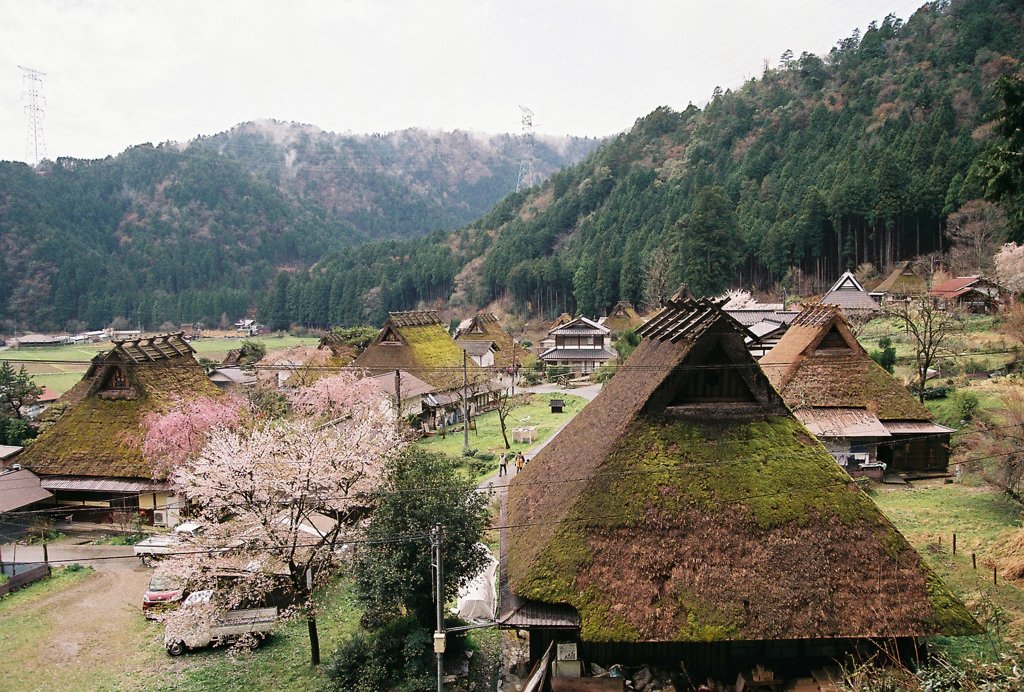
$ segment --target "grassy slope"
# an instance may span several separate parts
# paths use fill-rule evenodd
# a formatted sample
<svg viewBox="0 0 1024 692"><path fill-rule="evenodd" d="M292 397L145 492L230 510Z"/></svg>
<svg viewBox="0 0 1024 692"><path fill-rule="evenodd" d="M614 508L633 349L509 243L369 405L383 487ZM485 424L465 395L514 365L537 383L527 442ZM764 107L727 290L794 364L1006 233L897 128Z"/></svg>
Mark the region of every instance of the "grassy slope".
<svg viewBox="0 0 1024 692"><path fill-rule="evenodd" d="M1024 517L1024 511L997 491L953 485L936 485L908 490L900 488L879 487L871 494L874 500L944 581L965 602L982 624L989 628L989 634L955 639L939 639L937 643L951 655L993 658L1001 650L1002 642L1024 642L1024 585L1001 580L993 586L991 561L997 558L999 545L1018 530ZM958 554L952 556L951 545L953 532L957 532ZM971 552L977 554L978 570L973 570L971 560Z"/></svg>

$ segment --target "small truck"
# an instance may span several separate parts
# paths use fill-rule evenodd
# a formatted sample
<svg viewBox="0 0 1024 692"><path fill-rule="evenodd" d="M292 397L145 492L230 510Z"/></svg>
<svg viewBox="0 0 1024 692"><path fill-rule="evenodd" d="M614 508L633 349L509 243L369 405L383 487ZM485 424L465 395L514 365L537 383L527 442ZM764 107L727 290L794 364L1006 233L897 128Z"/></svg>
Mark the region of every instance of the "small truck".
<svg viewBox="0 0 1024 692"><path fill-rule="evenodd" d="M134 555L140 558L143 565L148 565L154 560L169 554L183 547L188 539L196 536L204 528L201 524L194 522L185 522L176 526L170 534L159 534L148 537L134 546Z"/></svg>
<svg viewBox="0 0 1024 692"><path fill-rule="evenodd" d="M247 634L252 634L261 639L267 636L278 619L278 609L273 607L227 610L219 610L213 602L213 590L193 592L185 601L173 619L169 618L165 627L165 648L171 656L178 656L189 650L229 643Z"/></svg>

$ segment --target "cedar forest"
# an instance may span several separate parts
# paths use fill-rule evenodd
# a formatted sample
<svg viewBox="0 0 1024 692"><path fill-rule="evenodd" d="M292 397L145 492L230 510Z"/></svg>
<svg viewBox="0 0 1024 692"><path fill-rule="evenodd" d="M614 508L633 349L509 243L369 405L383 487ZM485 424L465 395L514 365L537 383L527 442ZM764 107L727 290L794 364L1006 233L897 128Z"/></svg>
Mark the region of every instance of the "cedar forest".
<svg viewBox="0 0 1024 692"><path fill-rule="evenodd" d="M106 162L58 161L40 175L23 165L0 164L0 248L0 320L58 327L73 319L95 327L119 315L146 325L237 318L253 305L270 327L379 324L387 311L444 305L466 313L498 299L531 316L575 312L596 316L620 299L640 303L650 299L652 276L671 293L680 283L699 296L738 286L770 290L824 289L844 270L869 262L879 267L948 248L945 218L973 199L997 198L1011 219L1011 240L1024 241L1024 200L1018 172L1000 177L993 151L1014 136L996 121L1019 97L1024 49L1024 6L1015 0L941 0L923 6L905 23L891 15L839 42L825 57L787 51L776 66L734 89L716 89L706 108L658 108L611 141L575 143L564 160L548 154L548 173L571 161L544 182L498 200L500 189L514 188L514 173L476 177L458 190L476 190L458 209L433 207L404 188L397 205L387 202L398 188L393 178L367 186L371 206L353 210L353 200L330 192L333 173L358 167L361 154L329 165L314 156L324 148L307 137L307 155L318 176L302 179L266 162L276 154L257 130L243 130L246 139L217 137L195 141L187 149L138 147ZM23 242L33 228L47 230L35 244ZM488 190L490 211L481 216L482 188ZM465 160L447 166L471 168Z"/></svg>

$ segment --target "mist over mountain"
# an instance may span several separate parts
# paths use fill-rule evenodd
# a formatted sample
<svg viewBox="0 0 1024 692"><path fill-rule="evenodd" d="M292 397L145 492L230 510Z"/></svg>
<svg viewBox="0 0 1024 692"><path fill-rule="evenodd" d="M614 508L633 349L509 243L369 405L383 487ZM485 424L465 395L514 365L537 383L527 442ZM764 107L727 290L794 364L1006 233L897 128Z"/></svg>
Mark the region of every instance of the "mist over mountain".
<svg viewBox="0 0 1024 692"><path fill-rule="evenodd" d="M506 197L482 218L456 231L402 243L369 244L342 249L305 274L280 275L261 312L281 327L288 321L310 324L378 322L386 311L428 304L464 312L495 302L531 315L551 315L566 311L596 315L622 299L640 303L654 294L684 284L696 294L715 294L732 285L819 291L845 270L869 262L879 268L948 246L944 223L947 215L984 194L985 179L978 173L994 137L989 116L1000 106L992 86L1001 75L1021 75L1024 56L1024 5L1014 0L945 0L924 5L906 23L891 15L842 40L825 56L786 51L777 67L733 89L717 89L706 108L659 109L639 119L632 129L533 189Z"/></svg>
<svg viewBox="0 0 1024 692"><path fill-rule="evenodd" d="M101 326L118 317L153 328L165 322L218 322L245 314L268 289L276 272L304 270L331 251L368 240L412 238L440 229L450 230L477 218L516 186L524 142L517 136L410 129L383 135L335 135L312 126L259 120L184 144L141 145L102 160L61 159L41 164L37 171L21 163L0 162L0 322L9 330ZM536 181L594 150L596 139L538 137L532 149Z"/></svg>

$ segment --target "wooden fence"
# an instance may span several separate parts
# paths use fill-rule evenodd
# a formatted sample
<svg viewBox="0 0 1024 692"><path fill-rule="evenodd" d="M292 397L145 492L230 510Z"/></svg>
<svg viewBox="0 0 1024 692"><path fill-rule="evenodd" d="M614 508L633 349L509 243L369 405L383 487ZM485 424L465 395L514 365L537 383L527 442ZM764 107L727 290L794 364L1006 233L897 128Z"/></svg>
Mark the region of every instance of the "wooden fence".
<svg viewBox="0 0 1024 692"><path fill-rule="evenodd" d="M42 563L6 563L2 565L3 574L8 575L8 580L0 585L0 596L6 595L10 591L32 583L50 575L50 568L48 564Z"/></svg>

